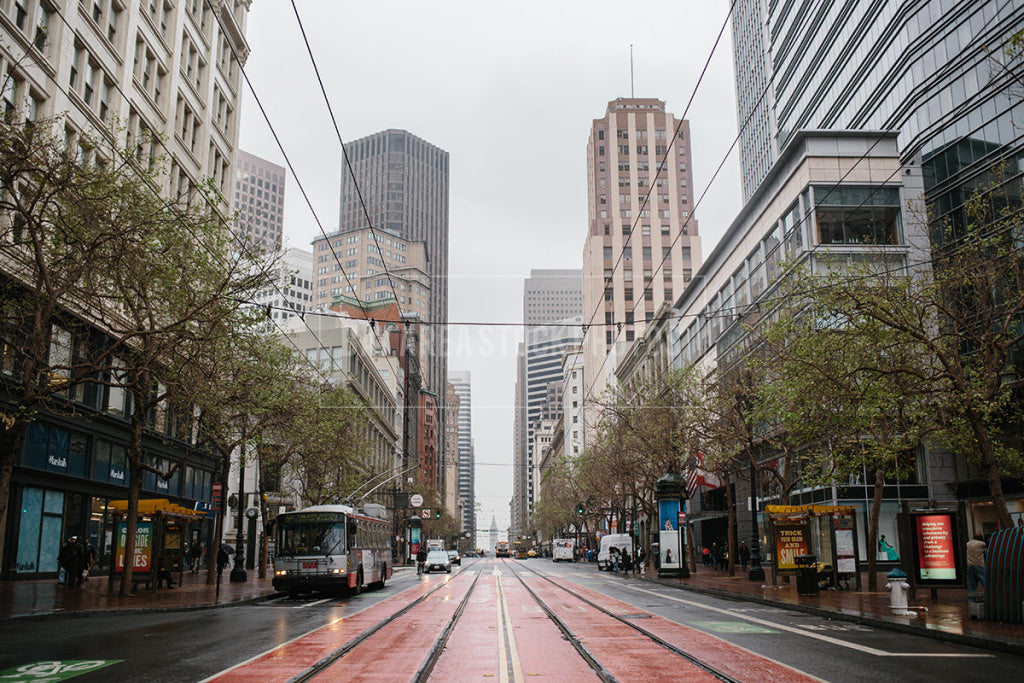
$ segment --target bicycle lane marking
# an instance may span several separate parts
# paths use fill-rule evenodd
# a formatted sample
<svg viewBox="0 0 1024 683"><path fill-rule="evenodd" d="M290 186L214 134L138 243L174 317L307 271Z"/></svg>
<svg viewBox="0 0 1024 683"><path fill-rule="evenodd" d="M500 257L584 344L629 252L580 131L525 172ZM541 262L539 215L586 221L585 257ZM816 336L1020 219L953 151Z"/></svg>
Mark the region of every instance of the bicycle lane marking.
<svg viewBox="0 0 1024 683"><path fill-rule="evenodd" d="M629 589L666 599L682 604L745 620L769 628L788 632L880 657L942 657L965 658L990 658L995 655L985 653L909 653L889 652L868 646L853 643L819 633L810 632L794 627L751 616L737 611L711 606L631 585Z"/></svg>

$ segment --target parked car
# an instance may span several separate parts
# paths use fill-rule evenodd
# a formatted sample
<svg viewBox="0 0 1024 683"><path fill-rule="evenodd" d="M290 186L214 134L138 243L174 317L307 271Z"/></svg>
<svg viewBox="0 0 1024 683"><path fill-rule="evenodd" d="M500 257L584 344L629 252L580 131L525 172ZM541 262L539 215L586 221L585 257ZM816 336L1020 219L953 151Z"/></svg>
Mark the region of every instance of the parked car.
<svg viewBox="0 0 1024 683"><path fill-rule="evenodd" d="M447 573L451 573L451 561L447 551L441 550L430 550L427 555L424 568L424 573L429 573L433 571L443 571Z"/></svg>
<svg viewBox="0 0 1024 683"><path fill-rule="evenodd" d="M458 552L459 551L453 550L448 550L448 554L451 564L461 566L461 557Z"/></svg>

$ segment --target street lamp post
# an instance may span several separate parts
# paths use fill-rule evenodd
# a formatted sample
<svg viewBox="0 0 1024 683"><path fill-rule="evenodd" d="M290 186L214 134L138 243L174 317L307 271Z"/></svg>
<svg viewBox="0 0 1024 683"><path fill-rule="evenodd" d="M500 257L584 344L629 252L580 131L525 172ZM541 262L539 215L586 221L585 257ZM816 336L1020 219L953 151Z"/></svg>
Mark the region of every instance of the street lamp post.
<svg viewBox="0 0 1024 683"><path fill-rule="evenodd" d="M244 546L243 523L245 503L244 466L244 440L240 446L239 463L239 488L237 510L237 527L234 565L229 575L230 582L246 582L248 576L244 566Z"/></svg>
<svg viewBox="0 0 1024 683"><path fill-rule="evenodd" d="M750 560L751 564L748 573L748 579L752 581L764 581L766 577L761 561L759 535L758 512L756 485L756 467L753 459L751 457L750 466L751 502L752 528L752 537L750 551Z"/></svg>

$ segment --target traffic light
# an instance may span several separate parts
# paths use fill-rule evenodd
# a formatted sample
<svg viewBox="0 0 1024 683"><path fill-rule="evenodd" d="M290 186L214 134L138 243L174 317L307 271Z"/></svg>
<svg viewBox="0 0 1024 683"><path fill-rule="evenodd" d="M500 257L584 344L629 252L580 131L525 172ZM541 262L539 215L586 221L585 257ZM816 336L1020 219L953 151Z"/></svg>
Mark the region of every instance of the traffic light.
<svg viewBox="0 0 1024 683"><path fill-rule="evenodd" d="M434 518L439 520L442 516L442 510L439 508L435 510L434 514Z"/></svg>
<svg viewBox="0 0 1024 683"><path fill-rule="evenodd" d="M576 513L580 515L586 514L585 513L585 505L582 503L578 503L576 507Z"/></svg>

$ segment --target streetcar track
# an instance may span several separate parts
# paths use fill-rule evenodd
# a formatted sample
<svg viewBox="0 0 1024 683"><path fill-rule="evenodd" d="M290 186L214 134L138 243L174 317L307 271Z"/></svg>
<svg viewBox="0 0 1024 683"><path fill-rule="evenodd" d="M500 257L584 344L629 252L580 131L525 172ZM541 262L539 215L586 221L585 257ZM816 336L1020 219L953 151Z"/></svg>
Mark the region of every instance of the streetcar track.
<svg viewBox="0 0 1024 683"><path fill-rule="evenodd" d="M531 567L521 566L537 576L600 612L631 628L662 647L684 659L718 679L727 683L740 683L739 680L685 651L635 623L636 614L626 615L632 619L618 615L560 584ZM517 578L545 612L599 676L602 680L611 681L615 680L588 651L584 656L580 648L586 649L579 640L551 611L515 570L511 568L511 573Z"/></svg>
<svg viewBox="0 0 1024 683"><path fill-rule="evenodd" d="M461 617L478 581L485 570L481 569L476 575L469 589L433 646L413 680L417 683L421 683L428 680L429 676L440 657L454 628Z"/></svg>
<svg viewBox="0 0 1024 683"><path fill-rule="evenodd" d="M449 585L450 581L443 581L399 610L378 622L295 676L289 679L286 683L300 683L311 680L377 633L424 602L436 592ZM473 585L477 582L475 578Z"/></svg>
<svg viewBox="0 0 1024 683"><path fill-rule="evenodd" d="M565 638L595 672L600 679L606 683L617 683L617 679L594 657L575 634L568 627L526 583L514 569L510 569L511 573L521 583L524 588L534 599L548 617L562 633Z"/></svg>

